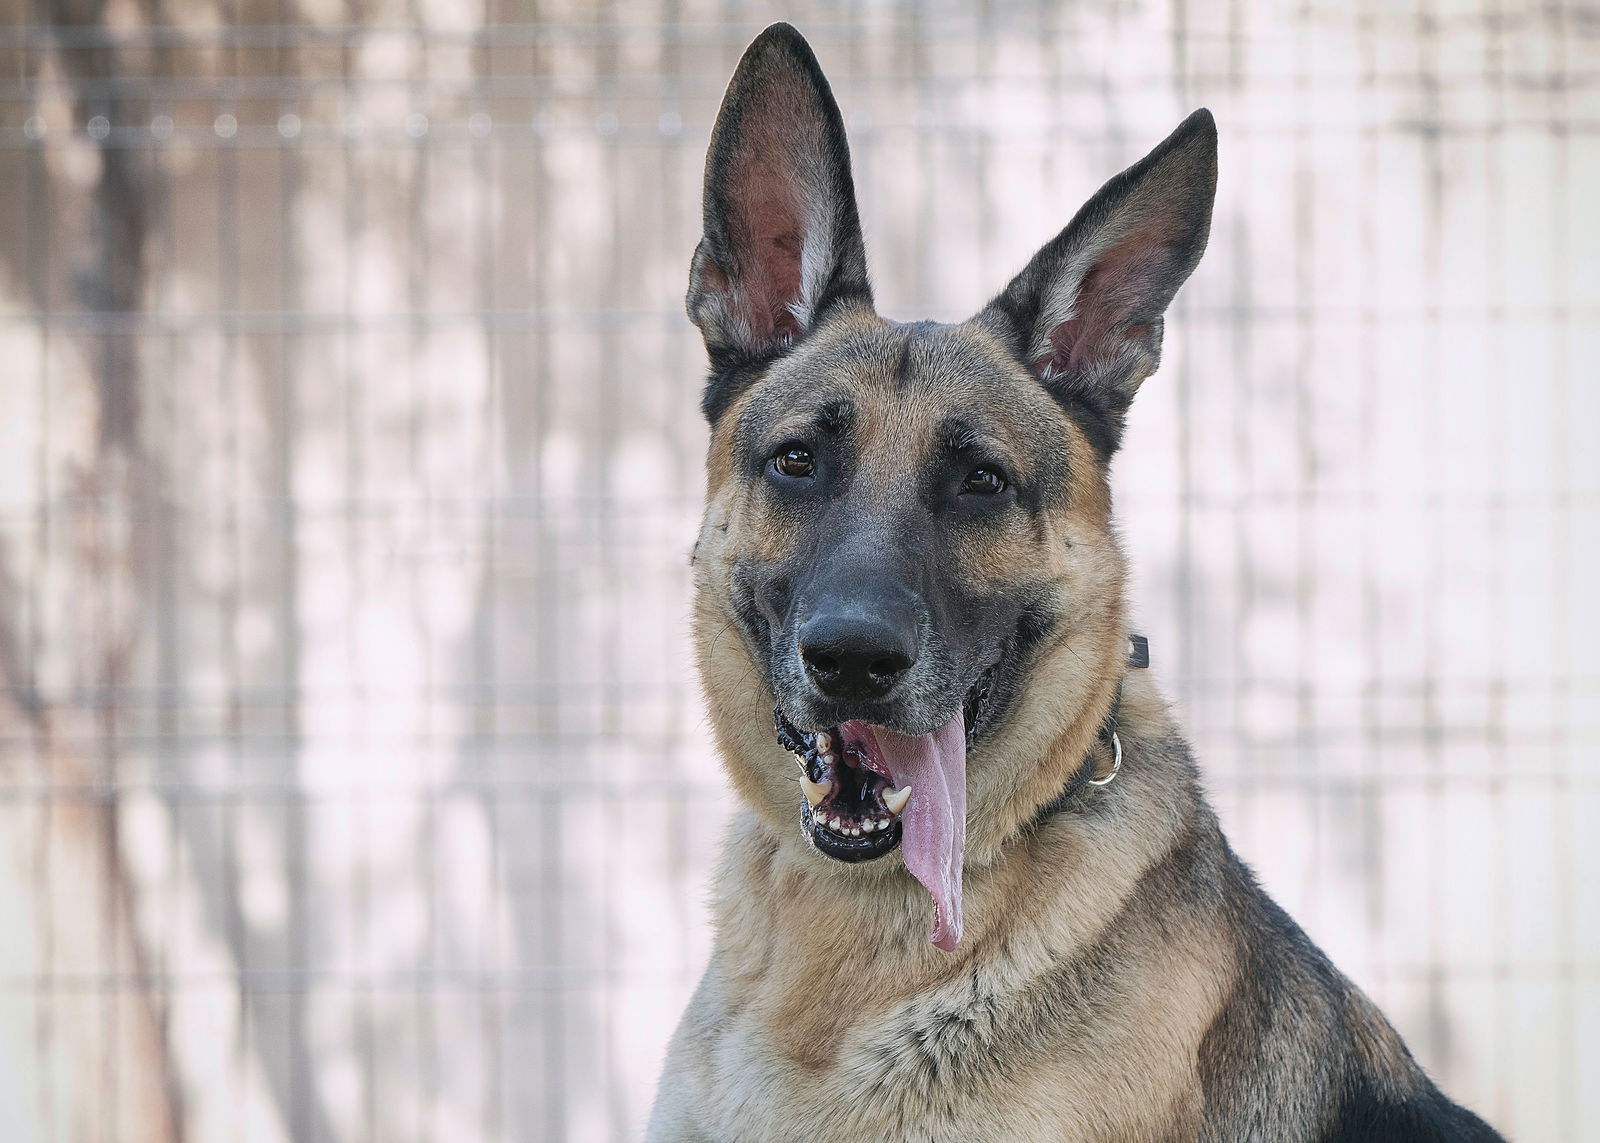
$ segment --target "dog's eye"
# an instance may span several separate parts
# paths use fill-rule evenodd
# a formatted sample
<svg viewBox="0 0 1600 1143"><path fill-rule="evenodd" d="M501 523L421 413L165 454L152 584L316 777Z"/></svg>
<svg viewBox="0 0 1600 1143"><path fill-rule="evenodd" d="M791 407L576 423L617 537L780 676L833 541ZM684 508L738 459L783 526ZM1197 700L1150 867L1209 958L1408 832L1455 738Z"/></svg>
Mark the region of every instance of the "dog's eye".
<svg viewBox="0 0 1600 1143"><path fill-rule="evenodd" d="M961 487L961 492L979 495L994 495L1004 491L1008 485L1004 476L999 470L989 466L980 466L967 475Z"/></svg>
<svg viewBox="0 0 1600 1143"><path fill-rule="evenodd" d="M815 471L815 463L811 452L803 446L791 445L777 455L772 462L777 472L788 477L803 478L812 476Z"/></svg>

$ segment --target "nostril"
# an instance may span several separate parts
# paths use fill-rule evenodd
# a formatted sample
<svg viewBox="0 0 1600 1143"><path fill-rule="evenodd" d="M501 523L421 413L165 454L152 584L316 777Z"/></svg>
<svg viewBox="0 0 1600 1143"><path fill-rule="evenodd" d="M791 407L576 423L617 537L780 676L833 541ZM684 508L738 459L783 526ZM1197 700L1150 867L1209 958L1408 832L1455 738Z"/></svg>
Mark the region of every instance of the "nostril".
<svg viewBox="0 0 1600 1143"><path fill-rule="evenodd" d="M879 658L871 663L868 669L871 674L882 679L892 678L908 669L911 664L909 659L902 655L896 654Z"/></svg>
<svg viewBox="0 0 1600 1143"><path fill-rule="evenodd" d="M823 674L832 674L838 672L838 660L831 655L812 649L807 649L802 652L804 660L813 670Z"/></svg>

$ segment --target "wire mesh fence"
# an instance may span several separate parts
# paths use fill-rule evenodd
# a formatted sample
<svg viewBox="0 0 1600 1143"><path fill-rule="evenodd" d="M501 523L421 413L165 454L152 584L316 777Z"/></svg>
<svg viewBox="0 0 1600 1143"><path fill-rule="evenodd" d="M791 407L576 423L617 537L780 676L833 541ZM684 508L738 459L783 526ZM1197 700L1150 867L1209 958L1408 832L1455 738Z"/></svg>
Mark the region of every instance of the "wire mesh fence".
<svg viewBox="0 0 1600 1143"><path fill-rule="evenodd" d="M790 18L812 39L846 112L879 302L887 316L957 318L973 311L1100 183L1203 103L1219 118L1223 166L1212 246L1170 320L1166 364L1142 392L1116 476L1138 614L1236 845L1288 909L1387 1010L1446 1088L1521 1140L1600 1139L1600 750L1594 580L1600 468L1586 430L1600 418L1593 363L1600 355L1600 14L1580 4L1279 5L1167 3L912 5L610 3L350 6L249 2L210 6L10 2L0 40L0 858L0 1134L20 1140L540 1140L638 1137L665 1040L708 952L702 893L729 798L710 750L688 654L686 553L698 523L701 349L680 311L708 127L738 51L769 18Z"/></svg>

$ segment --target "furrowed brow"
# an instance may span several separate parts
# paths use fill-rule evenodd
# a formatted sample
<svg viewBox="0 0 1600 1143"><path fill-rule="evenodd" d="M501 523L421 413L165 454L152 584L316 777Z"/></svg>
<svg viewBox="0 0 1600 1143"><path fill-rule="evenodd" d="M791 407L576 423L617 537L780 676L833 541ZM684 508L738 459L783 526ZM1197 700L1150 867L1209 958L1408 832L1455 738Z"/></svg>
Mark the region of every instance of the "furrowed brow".
<svg viewBox="0 0 1600 1143"><path fill-rule="evenodd" d="M848 431L855 417L854 403L845 397L829 401L820 407L813 418L813 423L820 431L833 435L839 435Z"/></svg>
<svg viewBox="0 0 1600 1143"><path fill-rule="evenodd" d="M958 417L949 417L941 421L938 430L938 438L947 450L953 453L963 453L980 446L987 438L968 422Z"/></svg>

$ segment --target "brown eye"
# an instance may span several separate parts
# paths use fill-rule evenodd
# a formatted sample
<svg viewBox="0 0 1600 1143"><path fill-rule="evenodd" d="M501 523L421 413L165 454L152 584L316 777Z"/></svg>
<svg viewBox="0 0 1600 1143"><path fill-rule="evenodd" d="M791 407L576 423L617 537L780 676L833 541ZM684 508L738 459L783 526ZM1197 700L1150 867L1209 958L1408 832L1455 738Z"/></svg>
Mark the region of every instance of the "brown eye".
<svg viewBox="0 0 1600 1143"><path fill-rule="evenodd" d="M812 476L815 471L815 464L811 452L802 446L790 446L774 458L773 463L778 472L788 477L803 478Z"/></svg>
<svg viewBox="0 0 1600 1143"><path fill-rule="evenodd" d="M962 485L962 492L980 495L995 495L1005 490L1007 483L1003 475L996 469L986 466L980 466L967 475Z"/></svg>

